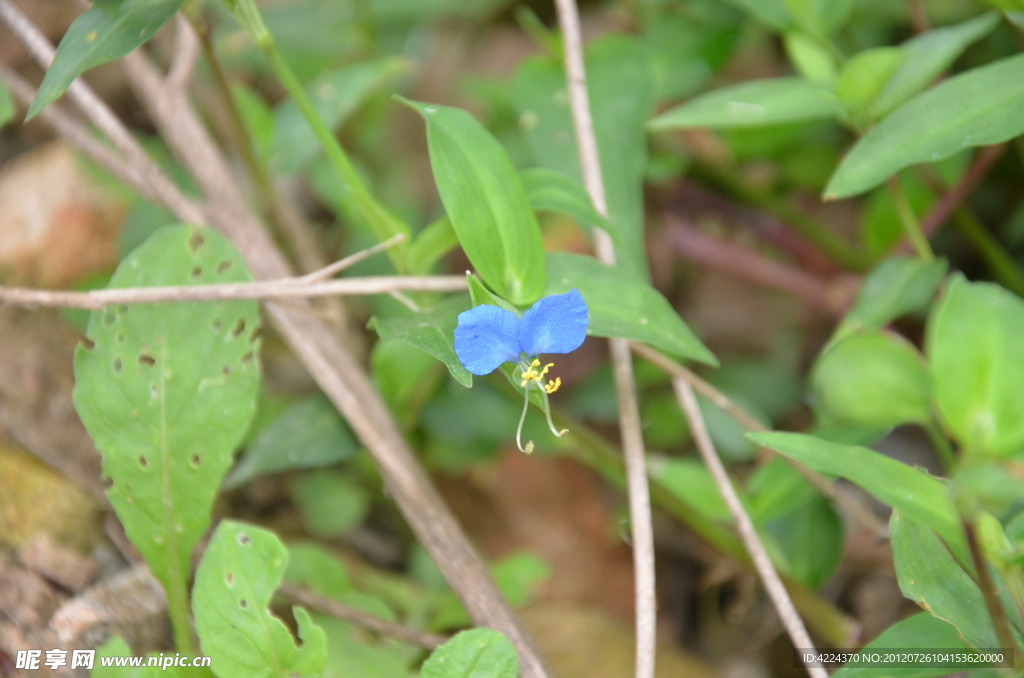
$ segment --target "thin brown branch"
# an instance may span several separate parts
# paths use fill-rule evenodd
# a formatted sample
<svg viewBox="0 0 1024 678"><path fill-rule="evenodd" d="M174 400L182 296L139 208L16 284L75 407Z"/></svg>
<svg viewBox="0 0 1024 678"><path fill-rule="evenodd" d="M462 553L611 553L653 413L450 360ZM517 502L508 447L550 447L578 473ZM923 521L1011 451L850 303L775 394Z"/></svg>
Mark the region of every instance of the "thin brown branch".
<svg viewBox="0 0 1024 678"><path fill-rule="evenodd" d="M957 185L944 195L921 220L921 229L927 238L931 238L953 213L960 204L966 200L1005 150L1005 144L984 147L976 156L970 166ZM896 250L899 254L910 254L914 252L913 245L908 241L903 241Z"/></svg>
<svg viewBox="0 0 1024 678"><path fill-rule="evenodd" d="M631 349L674 378L685 380L692 388L728 414L748 431L765 431L770 430L740 407L723 393L684 366L652 348L639 342L631 342ZM887 539L889 535L888 526L871 512L868 508L840 487L817 472L785 455L781 455L768 448L759 448L760 452L771 458L778 456L785 460L817 489L847 511L852 518L881 540Z"/></svg>
<svg viewBox="0 0 1024 678"><path fill-rule="evenodd" d="M367 249L362 250L313 272L294 279L294 282L303 284L325 280L346 269L376 254L384 251L406 240L406 233L400 233Z"/></svg>
<svg viewBox="0 0 1024 678"><path fill-rule="evenodd" d="M850 305L856 285L850 283L850 278L842 278L838 285L796 268L770 259L743 246L729 242L670 217L668 223L671 230L671 241L676 252L683 258L753 283L789 293L816 309L833 316L841 315Z"/></svg>
<svg viewBox="0 0 1024 678"><path fill-rule="evenodd" d="M442 292L466 291L466 276L371 276L303 283L297 278L269 281L197 285L125 288L82 291L61 291L21 288L0 287L0 302L20 306L73 308L95 310L114 304L124 304L240 300L265 300L305 298L332 296L390 294L397 291Z"/></svg>
<svg viewBox="0 0 1024 678"><path fill-rule="evenodd" d="M279 593L290 600L314 611L322 613L383 636L432 650L447 642L448 638L395 623L338 602L292 584L285 582L278 589Z"/></svg>
<svg viewBox="0 0 1024 678"><path fill-rule="evenodd" d="M620 432L625 461L630 512L635 577L636 653L636 678L653 678L655 669L657 606L655 582L655 558L650 495L641 425L629 342L623 339L610 339L610 353L618 403ZM603 216L608 217L607 201L587 89L579 15L575 0L557 0L556 5L563 41L566 75L574 129L584 184L595 209ZM595 227L594 236L598 256L605 264L614 265L616 256L611 237L601 229Z"/></svg>
<svg viewBox="0 0 1024 678"><path fill-rule="evenodd" d="M180 14L176 16L176 27L173 59L170 66L167 78L167 86L182 92L187 90L200 54L200 47L198 39L195 33L189 29L187 19Z"/></svg>
<svg viewBox="0 0 1024 678"><path fill-rule="evenodd" d="M693 389L687 380L675 377L673 384L679 403L687 418L697 448L712 476L737 525L739 534L795 648L814 654L814 645L809 635L750 518L746 513L709 435ZM813 678L828 678L828 672L819 664L807 664L806 669Z"/></svg>

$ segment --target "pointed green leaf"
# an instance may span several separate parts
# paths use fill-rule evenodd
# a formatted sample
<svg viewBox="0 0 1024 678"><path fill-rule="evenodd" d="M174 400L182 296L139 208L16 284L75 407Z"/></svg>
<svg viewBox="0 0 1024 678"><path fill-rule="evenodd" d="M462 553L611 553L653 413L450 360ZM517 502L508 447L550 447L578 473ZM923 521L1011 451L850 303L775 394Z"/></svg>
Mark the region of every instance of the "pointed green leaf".
<svg viewBox="0 0 1024 678"><path fill-rule="evenodd" d="M258 307L255 301L114 305L91 314L86 335L92 346L79 346L75 355L74 405L102 456L104 474L113 482L107 494L127 533L171 598L180 597L189 572L192 550L209 525L211 509L220 484L255 412L259 378L257 352ZM243 260L225 238L212 230L188 226L162 228L122 261L108 288L198 284L251 281Z"/></svg>
<svg viewBox="0 0 1024 678"><path fill-rule="evenodd" d="M124 0L115 7L93 7L77 18L68 29L58 47L54 59L43 80L28 112L27 119L33 117L46 106L59 98L77 77L90 68L124 56L146 42L167 21L178 11L184 0Z"/></svg>
<svg viewBox="0 0 1024 678"><path fill-rule="evenodd" d="M592 41L586 48L585 61L590 102L610 220L620 231L615 243L619 264L643 279L649 279L645 248L643 187L648 164L647 140L643 125L653 112L657 87L654 62L643 43L633 36L614 34ZM565 74L559 59L530 58L523 61L514 77L513 92L527 142L537 164L582 182L578 154L567 94Z"/></svg>
<svg viewBox="0 0 1024 678"><path fill-rule="evenodd" d="M862 108L874 99L908 56L900 47L879 47L860 52L845 63L836 82L836 92L849 108Z"/></svg>
<svg viewBox="0 0 1024 678"><path fill-rule="evenodd" d="M907 57L885 85L870 106L869 112L874 119L883 117L927 86L945 71L967 47L989 34L999 22L999 15L993 11L958 24L933 29L918 35L900 45Z"/></svg>
<svg viewBox="0 0 1024 678"><path fill-rule="evenodd" d="M13 118L15 111L14 103L10 93L5 83L0 80L0 127L2 127Z"/></svg>
<svg viewBox="0 0 1024 678"><path fill-rule="evenodd" d="M588 305L590 322L588 333L595 336L624 338L644 342L668 353L712 365L719 364L714 356L693 333L663 296L647 283L620 267L610 267L589 256L567 253L549 253L547 259L547 284L544 295L561 294L577 288Z"/></svg>
<svg viewBox="0 0 1024 678"><path fill-rule="evenodd" d="M819 411L826 420L868 427L887 428L906 423L930 423L930 406L932 394L931 376L923 357L911 344L896 334L878 331L848 336L836 342L822 354L814 368L811 381L816 394Z"/></svg>
<svg viewBox="0 0 1024 678"><path fill-rule="evenodd" d="M385 319L375 318L370 321L382 339L400 339L431 355L445 363L453 377L465 386L472 387L472 374L462 365L454 351L454 333L458 320L458 315L471 307L469 299L466 295L460 295L441 302L433 308L417 313L413 312Z"/></svg>
<svg viewBox="0 0 1024 678"><path fill-rule="evenodd" d="M916 164L943 160L966 148L1000 143L1024 133L1024 117L1019 114L1024 105L1024 55L1017 55L957 75L914 97L883 120L859 140L841 162L825 189L825 198L830 200L858 195L878 185L903 168Z"/></svg>
<svg viewBox="0 0 1024 678"><path fill-rule="evenodd" d="M515 649L507 638L497 631L481 628L462 632L433 652L424 664L421 673L421 678L516 678L519 672L519 664Z"/></svg>
<svg viewBox="0 0 1024 678"><path fill-rule="evenodd" d="M359 444L333 404L320 394L292 404L260 434L225 480L224 488L229 489L243 485L255 478L287 470L315 468L336 464L353 456L359 448Z"/></svg>
<svg viewBox="0 0 1024 678"><path fill-rule="evenodd" d="M926 350L935 383L935 398L944 423L965 452L1005 455L1024 453L1024 301L995 284L969 282L957 275L933 310L927 328Z"/></svg>
<svg viewBox="0 0 1024 678"><path fill-rule="evenodd" d="M844 114L842 104L831 88L821 83L794 77L785 77L752 81L719 89L703 94L652 119L647 125L650 130L661 130L704 127L716 128L757 127L839 117Z"/></svg>
<svg viewBox="0 0 1024 678"><path fill-rule="evenodd" d="M970 561L959 517L943 482L920 469L911 467L867 448L837 444L809 435L779 432L748 433L749 438L759 445L769 448L794 459L821 473L844 478L856 484L883 503L933 527L956 554L961 563Z"/></svg>
<svg viewBox="0 0 1024 678"><path fill-rule="evenodd" d="M323 630L314 624L304 608L293 607L301 645L297 646L287 626L270 612L268 607L287 567L288 551L274 534L251 525L226 520L221 522L210 541L196 572L193 602L196 629L204 654L212 658L211 667L218 678L293 678L297 676L319 676L326 663L326 642Z"/></svg>
<svg viewBox="0 0 1024 678"><path fill-rule="evenodd" d="M409 273L413 275L425 275L430 273L434 265L442 258L459 245L458 237L447 217L442 217L420 231L413 242L409 245L407 255Z"/></svg>
<svg viewBox="0 0 1024 678"><path fill-rule="evenodd" d="M539 225L508 155L498 141L469 113L460 109L399 99L421 114L426 124L429 153L437 187L451 222L468 257L482 277L501 294L516 304L530 304L540 296L544 283L543 244Z"/></svg>

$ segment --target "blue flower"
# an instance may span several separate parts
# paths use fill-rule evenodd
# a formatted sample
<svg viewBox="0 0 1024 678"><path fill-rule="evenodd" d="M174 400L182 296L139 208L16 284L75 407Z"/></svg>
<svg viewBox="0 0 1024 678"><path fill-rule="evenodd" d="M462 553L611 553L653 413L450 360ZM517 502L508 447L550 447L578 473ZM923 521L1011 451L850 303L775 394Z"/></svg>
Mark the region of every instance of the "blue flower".
<svg viewBox="0 0 1024 678"><path fill-rule="evenodd" d="M560 377L551 382L545 378L553 363L542 366L536 355L555 353L568 353L579 347L585 339L589 320L587 305L575 287L569 293L547 296L539 300L519 318L512 312L496 306L481 305L460 314L454 337L454 349L459 360L468 371L476 375L487 375L502 364L508 362L516 363L526 395L517 438L518 444L529 399L529 389L535 385L542 391L549 427L558 437L565 433L554 428L547 403L547 395L556 391L561 382ZM521 451L529 453L534 446L531 441L525 449L519 444Z"/></svg>

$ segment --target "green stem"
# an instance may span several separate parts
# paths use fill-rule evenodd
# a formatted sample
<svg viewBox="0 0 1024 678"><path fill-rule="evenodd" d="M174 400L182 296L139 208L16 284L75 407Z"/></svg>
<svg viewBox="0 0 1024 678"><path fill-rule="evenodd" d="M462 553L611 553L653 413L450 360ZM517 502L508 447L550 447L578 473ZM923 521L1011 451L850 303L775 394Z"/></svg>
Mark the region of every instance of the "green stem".
<svg viewBox="0 0 1024 678"><path fill-rule="evenodd" d="M777 218L840 265L851 271L865 271L872 263L871 258L866 252L838 236L821 223L788 203L784 200L752 187L725 171L707 162L696 160L692 166L693 174L705 180L741 201L764 210Z"/></svg>
<svg viewBox="0 0 1024 678"><path fill-rule="evenodd" d="M925 261L933 261L935 257L927 238L922 230L920 222L915 214L898 177L895 175L887 181L887 186L891 193L897 208L904 231L919 257Z"/></svg>
<svg viewBox="0 0 1024 678"><path fill-rule="evenodd" d="M964 517L962 521L977 575L977 582L982 593L1001 648L1011 649L1017 647L1015 642L1006 613L997 597L974 527L970 520ZM1012 667L1012 663L1007 664Z"/></svg>
<svg viewBox="0 0 1024 678"><path fill-rule="evenodd" d="M169 583L168 590L166 591L169 614L171 621L176 650L182 654L196 657L196 652L193 640L193 634L190 622L190 609L188 585L184 576L176 576Z"/></svg>
<svg viewBox="0 0 1024 678"><path fill-rule="evenodd" d="M954 211L955 222L960 232L974 246L985 261L991 271L994 278L1001 284L1020 296L1024 297L1024 273L1021 268L1004 247L985 227L970 210L961 206Z"/></svg>
<svg viewBox="0 0 1024 678"><path fill-rule="evenodd" d="M399 233L411 234L410 229L374 198L335 136L319 114L298 78L280 53L253 0L237 0L230 4L234 13L256 45L268 60L272 68L319 141L329 161L338 172L346 190L346 195L342 206L347 219L365 224L381 242ZM398 271L404 272L406 265L406 243L388 249L387 254Z"/></svg>

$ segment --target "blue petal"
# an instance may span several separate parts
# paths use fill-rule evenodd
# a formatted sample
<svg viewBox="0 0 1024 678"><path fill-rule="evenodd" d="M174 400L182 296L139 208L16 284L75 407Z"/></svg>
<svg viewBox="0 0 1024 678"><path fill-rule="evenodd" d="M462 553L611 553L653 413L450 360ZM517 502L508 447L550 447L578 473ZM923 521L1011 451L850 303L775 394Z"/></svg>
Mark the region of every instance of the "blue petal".
<svg viewBox="0 0 1024 678"><path fill-rule="evenodd" d="M579 347L585 339L589 321L587 305L577 290L575 287L566 294L548 296L539 300L523 315L519 332L519 345L530 356L546 353L568 353Z"/></svg>
<svg viewBox="0 0 1024 678"><path fill-rule="evenodd" d="M476 375L487 375L503 363L518 360L520 353L518 337L520 320L514 313L491 305L480 305L458 315L458 324L454 334L454 349L460 361L469 372Z"/></svg>

